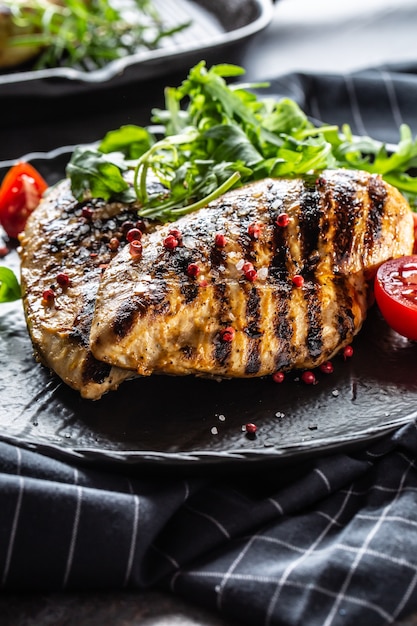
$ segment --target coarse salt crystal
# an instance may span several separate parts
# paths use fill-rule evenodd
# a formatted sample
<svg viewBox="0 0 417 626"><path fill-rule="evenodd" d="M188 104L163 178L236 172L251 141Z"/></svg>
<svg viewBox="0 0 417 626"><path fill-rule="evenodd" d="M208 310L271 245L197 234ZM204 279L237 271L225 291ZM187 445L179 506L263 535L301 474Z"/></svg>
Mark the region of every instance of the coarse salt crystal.
<svg viewBox="0 0 417 626"><path fill-rule="evenodd" d="M264 280L267 278L268 274L268 268L266 267L261 267L258 271L257 273L258 279L263 280Z"/></svg>

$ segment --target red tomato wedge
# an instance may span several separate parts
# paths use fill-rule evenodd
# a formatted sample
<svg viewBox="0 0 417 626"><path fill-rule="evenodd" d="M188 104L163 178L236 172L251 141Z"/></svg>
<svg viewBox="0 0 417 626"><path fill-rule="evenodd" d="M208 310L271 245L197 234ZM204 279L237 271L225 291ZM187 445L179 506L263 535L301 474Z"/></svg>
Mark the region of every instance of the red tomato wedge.
<svg viewBox="0 0 417 626"><path fill-rule="evenodd" d="M36 169L30 164L23 162L19 162L8 170L0 186L0 222L9 237L16 238L20 232L24 229L27 219L31 212L35 209L48 186L46 182Z"/></svg>
<svg viewBox="0 0 417 626"><path fill-rule="evenodd" d="M417 254L393 259L382 264L377 271L374 284L376 301L383 317L392 328L401 335L413 341L417 341Z"/></svg>

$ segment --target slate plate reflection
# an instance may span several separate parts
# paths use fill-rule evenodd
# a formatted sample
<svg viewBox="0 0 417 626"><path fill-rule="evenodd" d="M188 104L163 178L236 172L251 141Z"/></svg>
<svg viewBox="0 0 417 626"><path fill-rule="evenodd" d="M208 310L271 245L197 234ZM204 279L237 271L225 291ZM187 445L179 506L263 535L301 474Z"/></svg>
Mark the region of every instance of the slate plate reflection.
<svg viewBox="0 0 417 626"><path fill-rule="evenodd" d="M288 375L282 384L274 383L271 378L246 380L215 381L190 377L153 376L124 382L120 388L95 402L84 400L34 359L21 305L16 303L0 305L0 362L2 366L0 381L0 439L54 456L75 458L94 463L144 464L167 468L178 467L229 466L261 462L283 463L357 445L384 434L414 419L417 415L417 345L399 336L387 327L375 306L370 312L367 322L353 344L354 354L348 361L339 356L333 360L334 372L330 376L317 371L317 385L307 385L298 380L297 374ZM63 162L69 156L64 151L38 156L31 161L52 183L62 176ZM18 254L13 250L2 262L18 270ZM255 438L248 438L243 429L246 422L254 422L258 429ZM0 163L0 179L6 167Z"/></svg>

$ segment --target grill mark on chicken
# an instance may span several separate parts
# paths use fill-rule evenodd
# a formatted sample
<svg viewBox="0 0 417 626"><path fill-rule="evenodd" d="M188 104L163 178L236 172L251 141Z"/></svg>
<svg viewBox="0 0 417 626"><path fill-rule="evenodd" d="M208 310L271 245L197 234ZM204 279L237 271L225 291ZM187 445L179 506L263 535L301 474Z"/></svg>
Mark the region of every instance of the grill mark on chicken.
<svg viewBox="0 0 417 626"><path fill-rule="evenodd" d="M317 190L314 182L307 180L304 186L304 191L301 197L300 205L301 203L300 211L298 216L300 240L301 256L304 260L308 261L313 253L317 252L319 235L321 232L321 219L323 215L323 210L321 202L322 196Z"/></svg>
<svg viewBox="0 0 417 626"><path fill-rule="evenodd" d="M289 299L291 289L289 285L285 285L275 297L276 313L273 325L275 335L279 340L279 349L276 355L274 370L279 370L288 368L291 362L292 349L293 327L289 317Z"/></svg>
<svg viewBox="0 0 417 626"><path fill-rule="evenodd" d="M87 383L93 382L97 384L103 384L108 377L110 376L112 367L108 364L98 361L89 351L82 366L82 379L84 384L89 384Z"/></svg>
<svg viewBox="0 0 417 626"><path fill-rule="evenodd" d="M323 345L322 331L323 329L322 312L320 296L321 294L316 285L310 282L307 286L304 295L306 303L307 321L307 330L306 343L309 355L313 359L317 358L322 351Z"/></svg>
<svg viewBox="0 0 417 626"><path fill-rule="evenodd" d="M385 187L382 181L378 178L373 176L369 179L367 188L369 199L369 208L368 212L365 236L365 240L368 246L372 246L379 238L381 234L383 217L387 195Z"/></svg>
<svg viewBox="0 0 417 626"><path fill-rule="evenodd" d="M231 342L222 340L221 332L215 335L213 349L213 358L218 365L222 367L226 367L231 355L232 347ZM228 308L227 287L225 282L218 282L213 285L213 296L218 305L218 319L222 321L222 324L225 328L228 324L228 320L224 318Z"/></svg>
<svg viewBox="0 0 417 626"><path fill-rule="evenodd" d="M336 227L337 237L334 233L332 243L334 250L334 255L336 263L342 262L346 254L350 254L356 229L355 228L356 223L364 209L363 203L356 197L357 190L353 187L351 188L347 187L342 178L339 184L337 180L330 192L334 209L334 218L337 222L337 229Z"/></svg>
<svg viewBox="0 0 417 626"><path fill-rule="evenodd" d="M251 375L256 374L259 370L261 365L260 354L260 341L261 335L259 327L261 314L260 307L260 297L257 289L254 285L250 290L246 307L246 315L247 325L245 329L245 332L248 338L247 355L245 369L245 373Z"/></svg>

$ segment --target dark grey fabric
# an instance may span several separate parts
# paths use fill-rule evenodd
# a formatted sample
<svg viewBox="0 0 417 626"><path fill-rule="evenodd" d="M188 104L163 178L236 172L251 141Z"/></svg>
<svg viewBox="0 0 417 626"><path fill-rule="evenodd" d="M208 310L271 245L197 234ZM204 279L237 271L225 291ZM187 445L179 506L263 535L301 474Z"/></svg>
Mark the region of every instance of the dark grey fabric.
<svg viewBox="0 0 417 626"><path fill-rule="evenodd" d="M168 588L186 598L212 608L244 625L329 626L357 624L386 625L417 610L417 424L412 423L357 453L319 457L301 466L262 469L254 466L240 476L211 477L154 477L128 467L125 472L89 467L52 459L32 451L0 442L0 579L4 590L109 589ZM377 68L348 76L296 74L271 80L270 93L293 96L312 117L331 123L349 122L354 132L393 142L398 140L398 125L405 121L417 132L417 67Z"/></svg>

